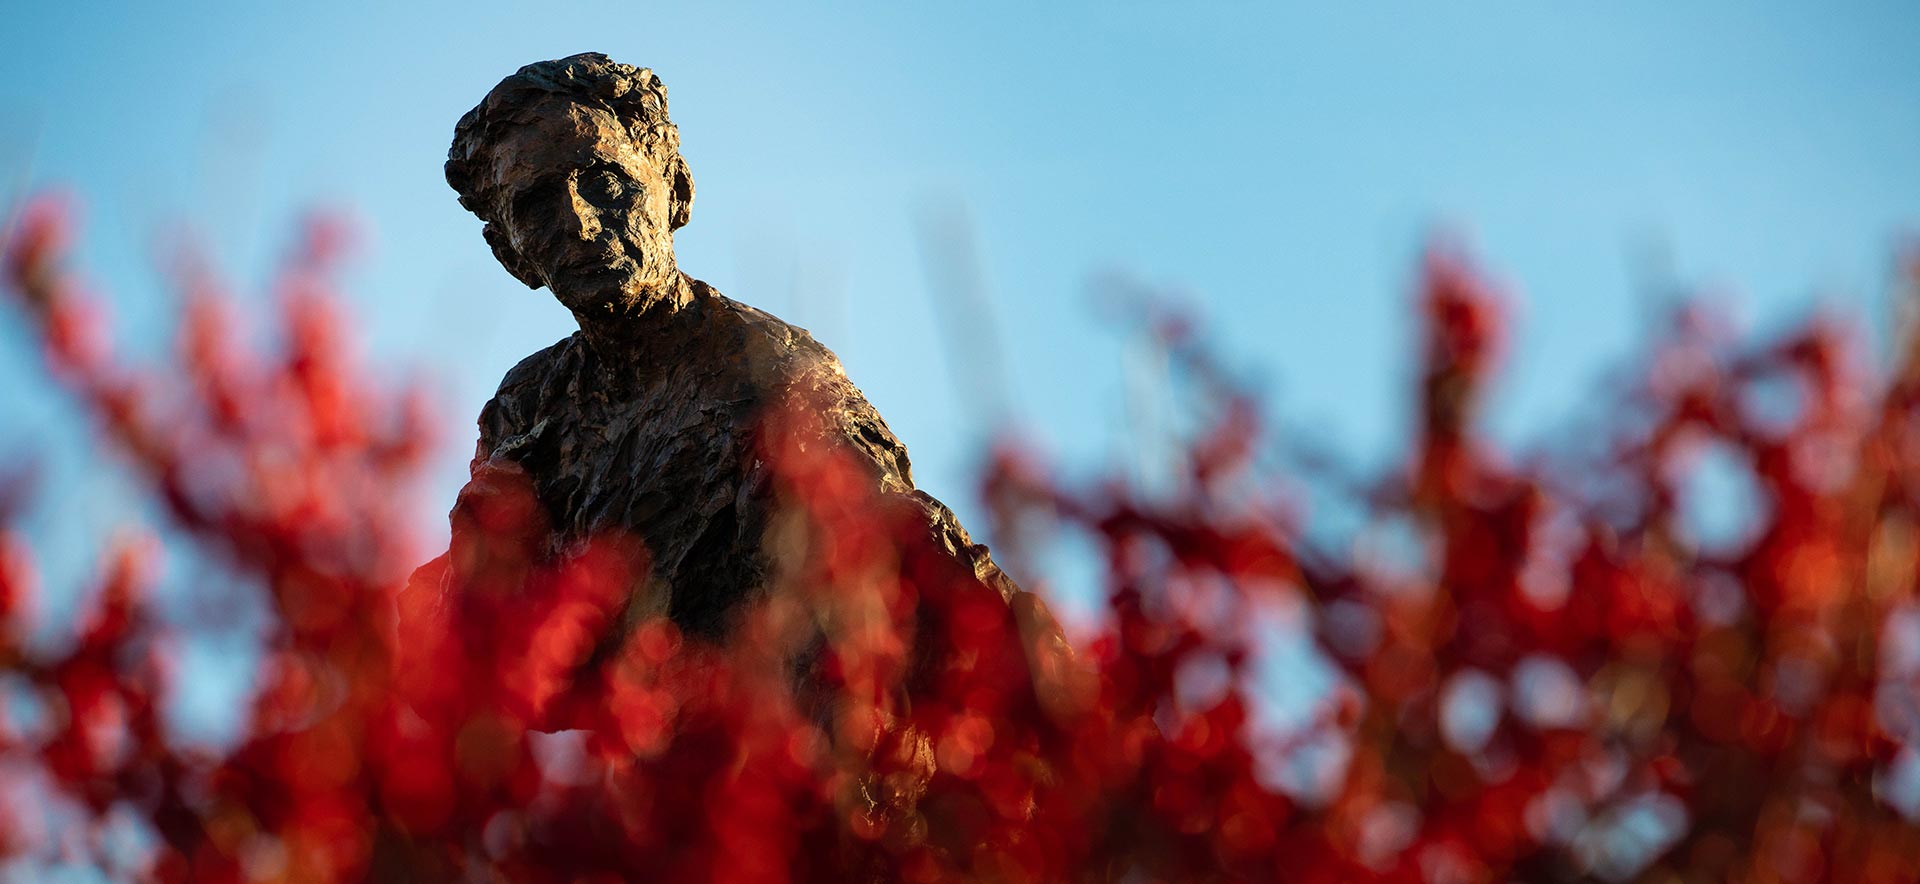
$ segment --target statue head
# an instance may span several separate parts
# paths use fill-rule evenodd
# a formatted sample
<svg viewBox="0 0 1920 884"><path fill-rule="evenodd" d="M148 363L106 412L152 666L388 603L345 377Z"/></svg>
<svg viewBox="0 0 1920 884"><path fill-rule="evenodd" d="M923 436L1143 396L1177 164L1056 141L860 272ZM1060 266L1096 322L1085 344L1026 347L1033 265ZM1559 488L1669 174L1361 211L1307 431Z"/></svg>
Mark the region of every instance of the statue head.
<svg viewBox="0 0 1920 884"><path fill-rule="evenodd" d="M694 194L691 173L678 151L678 131L668 117L666 87L650 70L612 62L605 54L589 53L527 65L501 82L457 123L445 173L461 204L486 223L482 233L503 267L531 288L546 286L583 324L635 315L679 295L680 279L673 253L672 233L688 221Z"/></svg>

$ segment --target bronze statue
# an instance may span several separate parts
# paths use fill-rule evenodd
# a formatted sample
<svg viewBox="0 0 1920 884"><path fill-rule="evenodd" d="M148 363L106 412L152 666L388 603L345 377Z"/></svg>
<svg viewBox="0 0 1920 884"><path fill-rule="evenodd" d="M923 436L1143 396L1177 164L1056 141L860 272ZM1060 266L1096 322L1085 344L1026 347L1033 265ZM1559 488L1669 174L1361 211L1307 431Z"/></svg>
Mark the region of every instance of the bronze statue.
<svg viewBox="0 0 1920 884"><path fill-rule="evenodd" d="M579 331L514 366L481 413L473 471L509 462L528 475L551 528L550 556L599 531L625 532L646 546L651 574L633 587L615 633L650 615L665 615L690 635L724 640L743 602L764 592L776 561L767 539L779 505L761 448L766 408L798 392L813 410L820 444L840 447L866 468L874 490L923 522L927 542L1027 623L1045 612L1036 599L1018 590L942 504L914 487L906 449L847 377L835 355L803 330L725 296L676 267L672 233L689 221L695 190L661 82L652 72L590 53L528 65L500 83L458 123L445 173L463 205L486 223L482 233L502 266L531 288L547 287L577 318Z"/></svg>

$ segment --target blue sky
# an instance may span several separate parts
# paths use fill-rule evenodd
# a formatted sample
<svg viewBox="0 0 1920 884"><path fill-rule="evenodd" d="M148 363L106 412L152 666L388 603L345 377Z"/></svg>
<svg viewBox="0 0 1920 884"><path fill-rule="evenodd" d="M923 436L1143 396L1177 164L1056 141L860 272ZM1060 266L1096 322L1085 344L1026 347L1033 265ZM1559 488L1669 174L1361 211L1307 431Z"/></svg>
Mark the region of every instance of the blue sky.
<svg viewBox="0 0 1920 884"><path fill-rule="evenodd" d="M87 203L85 262L138 346L160 348L173 310L154 271L155 242L190 228L245 290L264 279L304 208L347 207L362 221L370 245L346 280L374 362L434 377L449 427L424 510L437 520L464 476L475 414L508 366L571 331L565 311L502 272L440 175L454 120L519 64L595 49L662 75L699 189L692 222L678 237L681 267L730 294L809 328L834 350L913 452L921 484L977 524L971 478L990 415L970 395L990 374L946 346L921 256L915 219L959 208L971 221L1004 370L1007 413L1061 462L1081 471L1124 458L1130 446L1121 386L1126 333L1090 292L1095 275L1116 272L1166 290L1192 307L1229 362L1263 389L1292 430L1367 464L1393 457L1410 366L1409 287L1422 241L1437 228L1463 231L1517 302L1516 334L1493 413L1502 436L1529 439L1588 399L1603 367L1627 358L1653 289L1669 284L1728 295L1763 329L1828 303L1882 326L1895 237L1920 225L1920 14L1907 4L1455 4L1336 10L1249 3L694 4L44 3L12 12L0 50L0 179L9 188L63 184ZM44 385L15 320L0 320L0 450L41 449L63 494L32 525L51 553L127 515L128 492L77 455L86 438Z"/></svg>

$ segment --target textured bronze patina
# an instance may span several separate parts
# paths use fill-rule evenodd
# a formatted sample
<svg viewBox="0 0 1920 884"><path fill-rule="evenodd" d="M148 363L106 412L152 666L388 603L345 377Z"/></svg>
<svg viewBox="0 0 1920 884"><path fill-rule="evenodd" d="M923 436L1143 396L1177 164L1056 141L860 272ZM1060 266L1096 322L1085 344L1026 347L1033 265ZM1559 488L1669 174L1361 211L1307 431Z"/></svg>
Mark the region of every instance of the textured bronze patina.
<svg viewBox="0 0 1920 884"><path fill-rule="evenodd" d="M502 266L531 288L546 287L576 316L579 331L514 366L480 416L474 475L509 465L529 476L551 527L547 555L564 555L568 545L608 530L639 538L648 552L650 578L636 582L620 622L626 627L649 615L664 614L690 635L725 638L745 600L765 592L778 565L769 537L780 507L762 447L767 410L778 402L807 402L818 444L852 452L887 505L924 521L926 541L1028 620L1045 609L1004 575L948 508L914 487L906 448L846 376L836 356L802 329L729 298L678 270L672 234L689 220L695 190L659 77L598 53L528 65L502 82L459 121L445 171L462 204L485 222L484 235Z"/></svg>

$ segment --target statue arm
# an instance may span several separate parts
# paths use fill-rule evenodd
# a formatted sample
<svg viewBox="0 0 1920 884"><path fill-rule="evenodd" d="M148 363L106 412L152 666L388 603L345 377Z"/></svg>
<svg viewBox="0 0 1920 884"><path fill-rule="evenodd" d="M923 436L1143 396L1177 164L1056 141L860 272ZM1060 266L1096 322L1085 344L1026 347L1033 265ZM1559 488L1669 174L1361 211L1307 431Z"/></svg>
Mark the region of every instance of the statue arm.
<svg viewBox="0 0 1920 884"><path fill-rule="evenodd" d="M907 450L864 396L848 382L842 409L842 435L848 447L874 470L883 494L902 498L913 518L924 526L926 541L974 576L978 582L1009 602L1022 590L993 560L986 545L975 542L950 508L931 495L915 487Z"/></svg>
<svg viewBox="0 0 1920 884"><path fill-rule="evenodd" d="M1024 590L997 565L986 546L975 542L952 510L936 498L912 485L905 448L861 398L845 433L850 446L880 474L883 495L899 505L916 532L922 532L926 549L945 562L933 570L957 577L963 571L972 580L944 581L948 586L969 584L991 592L1006 605L1037 702L1050 714L1064 719L1085 707L1096 687L1087 668L1080 663L1049 607L1039 595ZM923 680L942 656L936 621L921 620L917 641L933 652L920 654L908 679L909 691Z"/></svg>
<svg viewBox="0 0 1920 884"><path fill-rule="evenodd" d="M907 495L927 527L928 539L952 559L974 575L977 581L1010 602L1021 589L993 560L986 545L975 543L951 509L924 491L915 488Z"/></svg>

